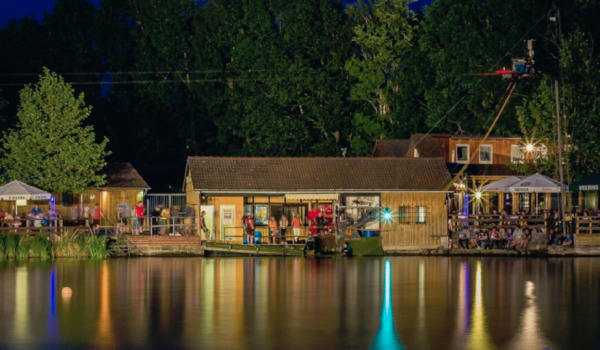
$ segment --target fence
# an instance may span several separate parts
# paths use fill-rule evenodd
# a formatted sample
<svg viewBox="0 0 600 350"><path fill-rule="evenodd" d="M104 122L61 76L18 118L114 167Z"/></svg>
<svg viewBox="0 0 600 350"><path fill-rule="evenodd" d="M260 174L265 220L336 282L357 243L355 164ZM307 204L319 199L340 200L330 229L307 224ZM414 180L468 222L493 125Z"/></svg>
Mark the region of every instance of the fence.
<svg viewBox="0 0 600 350"><path fill-rule="evenodd" d="M0 233L17 234L27 234L25 235L34 234L43 234L50 235L63 233L65 229L64 220L56 218L47 219L29 218L23 219L17 218L15 219L4 219L0 220ZM89 232L89 227L82 225L75 225L67 228L77 231L83 230Z"/></svg>
<svg viewBox="0 0 600 350"><path fill-rule="evenodd" d="M152 211L156 206L161 205L164 207L172 207L176 206L180 208L180 210L184 210L186 203L186 193L180 193L178 194L146 194L144 201L146 207L148 211Z"/></svg>
<svg viewBox="0 0 600 350"><path fill-rule="evenodd" d="M450 215L450 221L453 231L460 229L490 230L494 227L498 229L514 229L518 224L522 229L539 230L537 229L547 230L547 219L541 216L532 216L510 215L503 216L499 215L479 215L475 216L455 215Z"/></svg>
<svg viewBox="0 0 600 350"><path fill-rule="evenodd" d="M308 237L316 235L329 234L334 234L334 227L308 227L304 226L298 227L277 227L277 233L272 235L270 228L266 226L255 227L254 240L254 244L297 244L305 242ZM242 240L247 238L246 234L238 235L235 232L244 232L244 227L225 227L223 234L225 241L238 239Z"/></svg>
<svg viewBox="0 0 600 350"><path fill-rule="evenodd" d="M579 216L574 218L574 229L576 234L600 234L600 217L587 217Z"/></svg>

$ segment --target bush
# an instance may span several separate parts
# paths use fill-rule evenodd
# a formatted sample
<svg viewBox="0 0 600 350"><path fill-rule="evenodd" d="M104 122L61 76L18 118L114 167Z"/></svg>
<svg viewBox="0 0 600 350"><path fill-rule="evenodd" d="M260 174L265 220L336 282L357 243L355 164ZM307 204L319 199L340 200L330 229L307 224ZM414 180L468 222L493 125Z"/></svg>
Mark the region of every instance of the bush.
<svg viewBox="0 0 600 350"><path fill-rule="evenodd" d="M52 241L46 236L41 235L33 237L9 234L0 234L0 260L17 258L21 259L30 258L41 258L45 259L58 257L69 258L76 258L89 257L95 259L104 259L107 255L107 242L106 238L89 235L80 235L73 231L65 230L65 232Z"/></svg>

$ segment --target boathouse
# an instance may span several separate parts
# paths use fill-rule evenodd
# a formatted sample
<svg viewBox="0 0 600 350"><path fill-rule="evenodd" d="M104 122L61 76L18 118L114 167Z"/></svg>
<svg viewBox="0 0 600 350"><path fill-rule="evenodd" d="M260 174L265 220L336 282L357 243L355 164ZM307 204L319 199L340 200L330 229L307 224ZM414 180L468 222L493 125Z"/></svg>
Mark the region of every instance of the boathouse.
<svg viewBox="0 0 600 350"><path fill-rule="evenodd" d="M345 207L346 214L358 220L365 208L384 208L392 213L391 220L371 223L370 228L381 231L385 249L401 249L405 247L436 247L440 245L440 238L447 236L447 226L446 193L443 189L451 179L444 158L245 158L189 157L186 165L184 186L189 207L196 208L196 216L205 211L205 221L210 231L215 233L215 240L241 243L243 234L242 218L245 213L253 213L256 229L266 232L269 218L273 217L279 222L284 215L290 223L297 213L305 225L309 225L306 218L309 211L317 206L331 220L336 221L336 208Z"/></svg>

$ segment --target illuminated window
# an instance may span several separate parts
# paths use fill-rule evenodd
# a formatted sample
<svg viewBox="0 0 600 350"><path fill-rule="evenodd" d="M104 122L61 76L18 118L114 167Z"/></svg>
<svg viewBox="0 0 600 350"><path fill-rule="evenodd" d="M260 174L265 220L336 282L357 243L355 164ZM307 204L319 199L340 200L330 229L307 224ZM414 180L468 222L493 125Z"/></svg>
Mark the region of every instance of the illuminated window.
<svg viewBox="0 0 600 350"><path fill-rule="evenodd" d="M511 148L511 162L514 163L523 163L524 161L524 150L522 146L518 145L512 145Z"/></svg>
<svg viewBox="0 0 600 350"><path fill-rule="evenodd" d="M482 164L489 164L493 163L493 149L492 145L481 145L479 148L479 163Z"/></svg>
<svg viewBox="0 0 600 350"><path fill-rule="evenodd" d="M417 206L416 209L416 223L425 223L426 221L426 207L424 206Z"/></svg>

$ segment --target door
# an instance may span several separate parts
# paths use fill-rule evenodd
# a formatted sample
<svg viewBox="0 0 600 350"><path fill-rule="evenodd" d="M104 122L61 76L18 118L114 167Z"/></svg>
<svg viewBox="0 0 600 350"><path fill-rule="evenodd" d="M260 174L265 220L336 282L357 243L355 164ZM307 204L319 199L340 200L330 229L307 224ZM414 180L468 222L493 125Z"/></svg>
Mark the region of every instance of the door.
<svg viewBox="0 0 600 350"><path fill-rule="evenodd" d="M236 215L236 205L220 205L220 240L235 240L236 230L235 231Z"/></svg>
<svg viewBox="0 0 600 350"><path fill-rule="evenodd" d="M211 206L201 206L200 212L204 211L205 212L205 216L204 218L206 227L211 233L211 240L215 239L214 238L215 231L214 218L214 206L210 205ZM203 238L205 233L201 232L200 232Z"/></svg>

